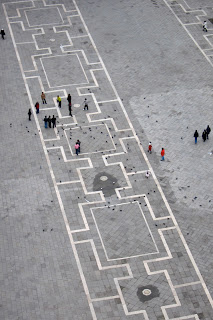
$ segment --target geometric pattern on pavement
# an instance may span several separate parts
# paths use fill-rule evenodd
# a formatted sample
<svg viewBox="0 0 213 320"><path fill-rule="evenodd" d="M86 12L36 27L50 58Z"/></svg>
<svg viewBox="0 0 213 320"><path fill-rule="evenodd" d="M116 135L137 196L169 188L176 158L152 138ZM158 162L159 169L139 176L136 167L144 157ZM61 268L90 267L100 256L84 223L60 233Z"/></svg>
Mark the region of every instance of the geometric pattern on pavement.
<svg viewBox="0 0 213 320"><path fill-rule="evenodd" d="M23 78L60 207L90 309L92 319L143 319L147 320L174 319L213 319L212 311L213 301L163 192L125 109L78 8L75 0L70 2L68 11L64 4L49 0L45 1L34 0L7 3L3 5L4 11ZM186 8L191 13L183 23L188 34L192 37L192 31L200 23L199 16L204 14L202 9L195 13ZM182 19L188 2L179 1L165 2ZM51 112L57 117L57 127L53 130L44 130L43 117ZM48 105L41 105L40 115L35 113L34 104L39 99L41 91L45 92ZM69 115L66 99L71 92L73 102L76 106L73 110L73 119ZM81 153L76 157L74 147L77 138L81 139ZM102 173L99 191L94 187L93 180ZM84 130L92 130L92 125L98 131L88 140L88 133L83 135ZM84 98L88 99L89 111L82 111ZM57 94L62 97L62 109L57 108ZM206 41L206 50L210 49L207 36L204 36ZM147 180L145 174L148 169L152 174ZM207 60L211 63L211 51L208 52ZM76 133L82 131L81 136Z"/></svg>
<svg viewBox="0 0 213 320"><path fill-rule="evenodd" d="M119 204L114 206L102 207L91 209L92 213L99 235L102 240L102 244L105 249L105 253L108 260L119 259L125 259L133 256L146 255L158 252L158 251L142 210L138 202L131 202L133 203ZM133 229L135 233L131 233Z"/></svg>

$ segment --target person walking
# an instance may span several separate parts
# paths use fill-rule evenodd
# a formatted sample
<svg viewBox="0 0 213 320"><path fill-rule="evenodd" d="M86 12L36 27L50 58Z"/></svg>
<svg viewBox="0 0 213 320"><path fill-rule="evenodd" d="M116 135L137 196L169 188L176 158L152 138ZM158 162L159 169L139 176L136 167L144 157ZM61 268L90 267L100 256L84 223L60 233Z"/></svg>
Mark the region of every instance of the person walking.
<svg viewBox="0 0 213 320"><path fill-rule="evenodd" d="M52 118L53 128L56 127L56 117L55 119L54 114Z"/></svg>
<svg viewBox="0 0 213 320"><path fill-rule="evenodd" d="M31 111L31 107L28 112L29 121L31 121L31 116L32 112Z"/></svg>
<svg viewBox="0 0 213 320"><path fill-rule="evenodd" d="M84 109L82 110L86 110L87 109L88 111L88 103L86 98L85 97L84 104Z"/></svg>
<svg viewBox="0 0 213 320"><path fill-rule="evenodd" d="M4 29L1 29L1 34L3 41L4 39L5 33Z"/></svg>
<svg viewBox="0 0 213 320"><path fill-rule="evenodd" d="M37 101L35 105L36 111L37 115L39 112L39 103Z"/></svg>
<svg viewBox="0 0 213 320"><path fill-rule="evenodd" d="M161 153L161 158L162 156L161 161L162 161L166 160L164 158L165 152L164 148L162 148Z"/></svg>
<svg viewBox="0 0 213 320"><path fill-rule="evenodd" d="M206 129L206 137L208 140L208 135L209 135L211 131L211 127L210 129L209 124Z"/></svg>
<svg viewBox="0 0 213 320"><path fill-rule="evenodd" d="M47 129L48 127L48 119L46 115L43 121L44 121L45 128Z"/></svg>
<svg viewBox="0 0 213 320"><path fill-rule="evenodd" d="M50 127L51 129L52 120L50 115L48 118L49 129Z"/></svg>
<svg viewBox="0 0 213 320"><path fill-rule="evenodd" d="M204 130L202 134L202 137L204 143L206 140L206 130Z"/></svg>
<svg viewBox="0 0 213 320"><path fill-rule="evenodd" d="M197 144L197 139L199 136L198 131L196 129L194 135L195 140L195 144Z"/></svg>
<svg viewBox="0 0 213 320"><path fill-rule="evenodd" d="M43 92L42 91L41 97L43 104L47 104L46 99L45 93Z"/></svg>
<svg viewBox="0 0 213 320"><path fill-rule="evenodd" d="M58 95L57 97L58 107L61 108L61 97Z"/></svg>
<svg viewBox="0 0 213 320"><path fill-rule="evenodd" d="M79 145L76 141L75 148L77 157L78 156L79 150Z"/></svg>
<svg viewBox="0 0 213 320"><path fill-rule="evenodd" d="M150 141L148 148L148 151L151 155L152 151L152 146Z"/></svg>
<svg viewBox="0 0 213 320"><path fill-rule="evenodd" d="M78 152L80 153L80 147L81 143L80 140L77 140L76 144L80 145L79 146Z"/></svg>
<svg viewBox="0 0 213 320"><path fill-rule="evenodd" d="M207 28L207 23L208 22L204 21L203 26L203 31L207 32L208 31Z"/></svg>
<svg viewBox="0 0 213 320"><path fill-rule="evenodd" d="M68 107L70 103L71 105L71 95L69 93L67 97L68 105Z"/></svg>
<svg viewBox="0 0 213 320"><path fill-rule="evenodd" d="M71 96L69 93L67 98L68 104L69 114L72 118L72 107L71 100Z"/></svg>

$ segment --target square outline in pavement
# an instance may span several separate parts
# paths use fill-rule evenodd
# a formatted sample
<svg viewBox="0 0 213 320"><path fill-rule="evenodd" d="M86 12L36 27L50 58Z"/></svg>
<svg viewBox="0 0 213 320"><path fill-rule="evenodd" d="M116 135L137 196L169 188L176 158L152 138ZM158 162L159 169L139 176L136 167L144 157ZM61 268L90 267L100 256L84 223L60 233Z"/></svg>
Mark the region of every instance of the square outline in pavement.
<svg viewBox="0 0 213 320"><path fill-rule="evenodd" d="M132 204L138 203L137 204L141 213L142 217L143 217L148 230L152 240L155 246L157 251L150 253L141 254L137 255L133 255L128 257L119 257L111 259L108 257L106 248L105 247L104 242L102 238L101 233L98 227L97 220L96 222L95 216L93 210L102 209L106 209L107 207L105 206L100 207L96 207L90 208L93 219L97 229L98 234L100 238L106 257L108 261L120 260L137 257L150 255L154 254L159 253L156 243L153 236L146 219L144 214L138 201L137 201ZM126 202L128 203L121 203L114 205L110 205L109 207L115 207L123 205L131 204L133 203L131 202Z"/></svg>
<svg viewBox="0 0 213 320"><path fill-rule="evenodd" d="M64 24L64 21L60 12L59 8L58 7L54 8L56 7L52 8L39 8L27 10L24 10L24 11L26 18L26 19L28 23L29 27L36 27L45 25L49 25L60 24L60 22L44 23L42 24L30 25L29 20L27 16L27 12L26 14L27 11L31 11L46 10L57 9L59 14L62 21L61 23Z"/></svg>
<svg viewBox="0 0 213 320"><path fill-rule="evenodd" d="M77 53L72 53L74 54L69 54L57 55L53 56L45 57L40 58L40 61L45 74L45 75L49 88L55 88L68 86L81 85L89 84L89 81L87 77L81 62ZM72 56L76 56L79 62L80 66L87 81L88 82L74 83L72 85L72 83L60 85L51 86L43 63L42 60L47 59L54 59L60 57L69 57Z"/></svg>
<svg viewBox="0 0 213 320"><path fill-rule="evenodd" d="M85 128L90 127L105 126L107 131L108 131L109 135L109 136L111 139L111 141L114 147L114 149L110 149L97 151L91 152L80 153L80 155L84 155L86 154L88 155L93 153L97 154L95 153L106 152L116 150L116 147L113 140L108 127L106 123L102 124L99 124L95 125L85 126L81 127L82 129ZM72 130L80 129L80 127L74 127L76 128L73 128L65 129L64 132L66 138L69 146L70 151L72 156L76 156L75 155L72 151L72 149L70 145L69 140L67 136L66 131L70 132Z"/></svg>

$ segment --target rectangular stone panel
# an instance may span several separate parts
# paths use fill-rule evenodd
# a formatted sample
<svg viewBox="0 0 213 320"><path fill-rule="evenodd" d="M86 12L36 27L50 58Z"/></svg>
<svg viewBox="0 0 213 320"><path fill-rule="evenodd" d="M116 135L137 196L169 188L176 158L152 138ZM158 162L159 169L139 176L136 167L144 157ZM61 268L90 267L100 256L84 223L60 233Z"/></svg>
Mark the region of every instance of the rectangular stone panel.
<svg viewBox="0 0 213 320"><path fill-rule="evenodd" d="M75 147L74 149L75 144L78 139L81 141L81 153L79 154L88 154L106 151L113 150L117 149L116 148L114 143L107 125L106 124L103 124L99 125L93 125L81 127L73 128L71 128L64 130L68 143L70 147L71 154L74 155L75 153Z"/></svg>
<svg viewBox="0 0 213 320"><path fill-rule="evenodd" d="M131 202L117 205L108 206L91 209L94 220L106 255L108 260L124 259L136 256L146 255L159 252L158 250L142 210L138 202L130 203Z"/></svg>
<svg viewBox="0 0 213 320"><path fill-rule="evenodd" d="M82 66L79 58L77 54L65 54L63 55L58 55L53 57L49 57L41 58L41 62L48 84L50 88L67 86L70 85L88 84L88 80Z"/></svg>
<svg viewBox="0 0 213 320"><path fill-rule="evenodd" d="M63 21L62 17L58 8L41 8L37 9L25 10L26 19L27 19L29 27L41 26L46 25L60 24L64 22Z"/></svg>

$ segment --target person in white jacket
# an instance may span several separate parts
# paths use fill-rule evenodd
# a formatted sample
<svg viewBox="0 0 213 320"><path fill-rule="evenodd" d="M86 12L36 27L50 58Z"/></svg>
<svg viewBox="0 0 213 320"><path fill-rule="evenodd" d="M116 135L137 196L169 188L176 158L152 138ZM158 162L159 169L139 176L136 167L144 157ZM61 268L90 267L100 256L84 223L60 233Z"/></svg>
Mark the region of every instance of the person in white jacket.
<svg viewBox="0 0 213 320"><path fill-rule="evenodd" d="M208 22L204 21L203 26L203 31L207 32L208 31L207 28L207 23Z"/></svg>

